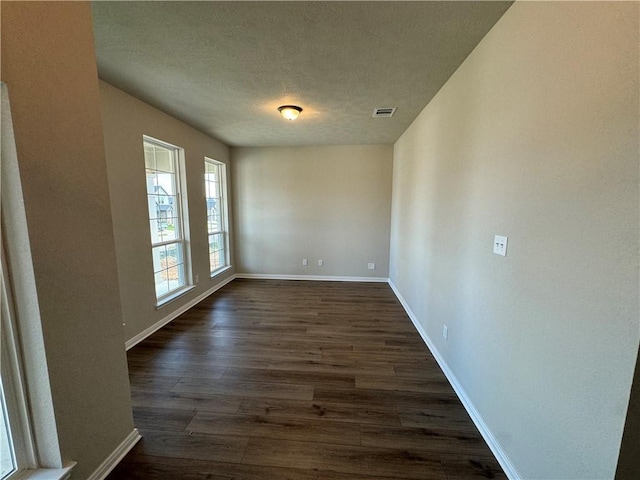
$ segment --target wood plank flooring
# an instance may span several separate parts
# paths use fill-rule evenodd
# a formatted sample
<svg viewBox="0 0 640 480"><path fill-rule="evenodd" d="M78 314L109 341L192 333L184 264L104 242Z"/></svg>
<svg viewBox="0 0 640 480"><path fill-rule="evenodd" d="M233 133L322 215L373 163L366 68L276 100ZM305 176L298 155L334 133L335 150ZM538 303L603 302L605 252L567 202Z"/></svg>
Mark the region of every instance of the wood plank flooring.
<svg viewBox="0 0 640 480"><path fill-rule="evenodd" d="M129 351L128 356L135 424L144 437L109 476L108 480L164 479L206 480L400 480L506 479L501 469L387 284L253 280L235 280Z"/></svg>

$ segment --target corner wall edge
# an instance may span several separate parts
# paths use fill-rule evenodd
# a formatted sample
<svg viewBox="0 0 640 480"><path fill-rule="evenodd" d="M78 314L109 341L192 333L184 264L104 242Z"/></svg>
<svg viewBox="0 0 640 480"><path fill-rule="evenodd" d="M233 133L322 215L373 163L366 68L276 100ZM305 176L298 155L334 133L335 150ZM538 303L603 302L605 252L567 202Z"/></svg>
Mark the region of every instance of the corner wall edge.
<svg viewBox="0 0 640 480"><path fill-rule="evenodd" d="M519 473L498 441L497 440L452 371L431 340L413 312L391 279L387 282L428 348L432 354L454 390L464 407L505 473L510 480L522 480L523 478Z"/></svg>

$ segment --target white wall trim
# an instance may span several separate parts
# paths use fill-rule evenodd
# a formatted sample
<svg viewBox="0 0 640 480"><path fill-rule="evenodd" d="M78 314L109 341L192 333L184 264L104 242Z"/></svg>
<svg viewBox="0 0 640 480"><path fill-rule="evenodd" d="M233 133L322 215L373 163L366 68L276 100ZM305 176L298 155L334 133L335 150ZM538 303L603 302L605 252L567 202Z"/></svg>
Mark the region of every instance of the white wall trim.
<svg viewBox="0 0 640 480"><path fill-rule="evenodd" d="M198 303L236 278L235 273L209 289L200 295L196 297L149 327L125 342L126 351L130 349L161 328Z"/></svg>
<svg viewBox="0 0 640 480"><path fill-rule="evenodd" d="M20 480L67 480L70 478L72 471L78 463L76 462L69 462L64 467L59 469L53 468L40 468L33 470L23 470L16 478Z"/></svg>
<svg viewBox="0 0 640 480"><path fill-rule="evenodd" d="M435 346L403 297L391 279L389 279L388 283L398 299L420 335L434 357L477 428L507 476L511 480L522 480L522 476L518 472L474 405L457 379Z"/></svg>
<svg viewBox="0 0 640 480"><path fill-rule="evenodd" d="M333 281L356 282L387 283L390 279L381 277L364 277L342 276L329 276L307 275L293 275L271 274L260 274L238 273L235 278L246 279L262 279L285 280L295 280L318 281Z"/></svg>
<svg viewBox="0 0 640 480"><path fill-rule="evenodd" d="M136 444L142 437L137 428L134 428L124 440L120 444L105 460L89 477L88 480L104 480L109 474Z"/></svg>

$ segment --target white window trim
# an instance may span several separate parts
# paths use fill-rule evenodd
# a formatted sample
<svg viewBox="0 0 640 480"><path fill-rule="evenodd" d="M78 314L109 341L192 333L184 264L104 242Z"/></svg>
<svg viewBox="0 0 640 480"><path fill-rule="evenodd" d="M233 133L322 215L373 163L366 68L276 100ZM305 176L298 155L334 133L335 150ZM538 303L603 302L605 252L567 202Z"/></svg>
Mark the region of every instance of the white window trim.
<svg viewBox="0 0 640 480"><path fill-rule="evenodd" d="M224 245L224 265L213 271L210 270L210 263L208 266L209 272L212 279L222 274L231 268L229 245L229 224L227 178L227 165L223 162L208 157L204 157L205 163L209 163L220 166L220 188L222 199L222 209L221 213L223 229L222 231L210 233L207 226L207 249L209 244L208 240L210 235L222 233ZM205 192L204 198L206 206L206 182L205 180L204 192Z"/></svg>
<svg viewBox="0 0 640 480"><path fill-rule="evenodd" d="M197 287L194 285L188 285L180 289L175 290L166 295L162 297L157 302L156 306L156 310L158 310L170 303L179 298L188 292L195 289Z"/></svg>
<svg viewBox="0 0 640 480"><path fill-rule="evenodd" d="M9 423L9 428L15 463L17 471L7 477L7 480L18 478L25 469L36 467L36 458L32 432L28 416L28 406L25 394L26 390L22 368L21 356L16 333L15 316L13 304L7 284L7 270L5 262L6 255L2 247L2 271L0 279L0 287L1 323L0 327L2 331L0 348L2 353L0 361L3 387Z"/></svg>
<svg viewBox="0 0 640 480"><path fill-rule="evenodd" d="M196 287L193 283L190 241L190 233L187 194L185 156L183 148L147 135L143 135L143 143L148 142L175 151L176 159L175 157L176 183L179 189L177 196L178 217L180 222L180 239L154 243L151 238L151 249L160 246L178 243L182 244L184 263L185 285L160 296L156 296L156 309L160 308L185 294ZM154 280L154 292L155 290L155 278Z"/></svg>
<svg viewBox="0 0 640 480"><path fill-rule="evenodd" d="M2 355L1 364L3 384L10 429L15 457L16 470L5 478L5 480L65 480L69 478L72 471L75 466L75 461L63 468L38 468L34 437L29 416L28 402L25 394L26 388L22 366L22 357L16 333L17 329L15 311L8 286L5 280L6 272L5 256L3 247L2 252L2 274L0 280L0 300L2 307L1 323L2 334L1 343Z"/></svg>

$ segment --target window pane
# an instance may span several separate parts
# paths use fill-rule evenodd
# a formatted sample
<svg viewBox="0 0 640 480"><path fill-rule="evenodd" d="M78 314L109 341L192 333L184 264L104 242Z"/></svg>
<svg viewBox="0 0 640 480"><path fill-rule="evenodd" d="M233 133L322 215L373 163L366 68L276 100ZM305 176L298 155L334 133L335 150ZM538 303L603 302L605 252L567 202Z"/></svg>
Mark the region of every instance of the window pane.
<svg viewBox="0 0 640 480"><path fill-rule="evenodd" d="M184 264L182 245L178 243L166 245L166 263L165 268L173 267L178 264Z"/></svg>
<svg viewBox="0 0 640 480"><path fill-rule="evenodd" d="M216 270L224 266L225 266L224 241L224 237L223 234L215 234L209 236L209 246L210 266L210 270L212 273Z"/></svg>
<svg viewBox="0 0 640 480"><path fill-rule="evenodd" d="M185 259L184 250L186 246L186 241L182 215L186 213L186 205L181 206L180 201L181 197L179 175L180 149L145 138L144 144L149 222L152 244L152 250L156 296L160 298L187 284L187 274L188 268L184 263ZM166 245L157 246L161 243L174 242Z"/></svg>
<svg viewBox="0 0 640 480"><path fill-rule="evenodd" d="M165 295L169 292L169 283L167 279L166 269L161 271L154 274L155 285L156 295L158 298Z"/></svg>
<svg viewBox="0 0 640 480"><path fill-rule="evenodd" d="M160 172L171 173L175 173L175 169L173 159L173 151L170 149L156 145L155 148L156 169Z"/></svg>
<svg viewBox="0 0 640 480"><path fill-rule="evenodd" d="M158 172L155 177L155 193L162 195L173 195L177 193L174 173L166 173Z"/></svg>
<svg viewBox="0 0 640 480"><path fill-rule="evenodd" d="M166 229L169 231L173 232L173 235L177 237L178 239L180 227L180 218L176 216L167 216L165 219L166 225Z"/></svg>
<svg viewBox="0 0 640 480"><path fill-rule="evenodd" d="M218 250L222 250L223 246L223 238L222 234L215 234L217 235L212 235L212 242L213 250L218 251Z"/></svg>
<svg viewBox="0 0 640 480"><path fill-rule="evenodd" d="M219 252L212 252L214 253L210 253L210 267L211 273L215 272L216 270L222 266L220 261L220 257Z"/></svg>
<svg viewBox="0 0 640 480"><path fill-rule="evenodd" d="M160 246L158 247L153 247L152 251L153 259L153 264L154 274L164 269L164 260L166 257L166 246Z"/></svg>
<svg viewBox="0 0 640 480"><path fill-rule="evenodd" d="M164 242L178 239L175 224L177 223L175 219L169 218L170 219L159 220L157 223L157 231L159 242Z"/></svg>
<svg viewBox="0 0 640 480"><path fill-rule="evenodd" d="M205 173L204 177L206 197L207 221L207 228L209 235L209 246L210 270L212 274L217 270L225 266L226 253L225 218L226 213L225 209L224 188L224 164L207 159L205 159Z"/></svg>
<svg viewBox="0 0 640 480"><path fill-rule="evenodd" d="M161 242L160 231L159 232L158 222L156 219L152 219L151 221L150 219L150 227L152 245Z"/></svg>
<svg viewBox="0 0 640 480"><path fill-rule="evenodd" d="M221 217L220 215L214 215L208 217L208 233L214 233L222 231L223 229Z"/></svg>
<svg viewBox="0 0 640 480"><path fill-rule="evenodd" d="M156 293L158 297L165 295L170 292L185 285L186 281L185 271L183 259L183 249L181 244L172 244L163 246L153 248L154 256L154 268L155 272Z"/></svg>
<svg viewBox="0 0 640 480"><path fill-rule="evenodd" d="M148 169L154 171L156 170L155 147L152 145L145 142L144 144L145 166Z"/></svg>
<svg viewBox="0 0 640 480"><path fill-rule="evenodd" d="M217 182L206 182L206 196L209 198L220 198L221 194L220 188L220 184Z"/></svg>
<svg viewBox="0 0 640 480"><path fill-rule="evenodd" d="M152 244L178 238L175 231L180 228L176 221L179 213L176 162L177 158L176 149L172 149L153 144L149 142L144 142L145 150L145 163L147 171L146 176L148 200L148 207Z"/></svg>
<svg viewBox="0 0 640 480"><path fill-rule="evenodd" d="M219 170L219 165L216 164L211 161L205 161L205 180L210 181L219 181L219 177L218 173L220 169Z"/></svg>
<svg viewBox="0 0 640 480"><path fill-rule="evenodd" d="M158 201L158 196L156 195L148 195L147 201L148 205L148 210L149 218L152 219L157 219L158 217L158 207L157 209Z"/></svg>
<svg viewBox="0 0 640 480"><path fill-rule="evenodd" d="M186 279L185 266L182 262L181 264L177 265L176 270L177 270L176 275L177 273L177 286L181 287L185 285L186 285Z"/></svg>
<svg viewBox="0 0 640 480"><path fill-rule="evenodd" d="M185 285L184 277L184 265L180 264L169 268L165 271L169 285L170 290L175 290Z"/></svg>

